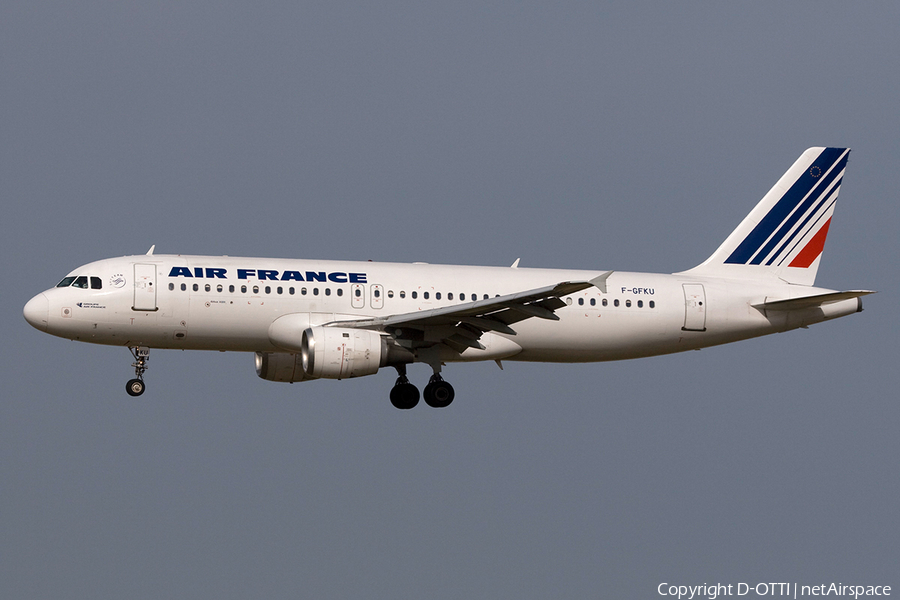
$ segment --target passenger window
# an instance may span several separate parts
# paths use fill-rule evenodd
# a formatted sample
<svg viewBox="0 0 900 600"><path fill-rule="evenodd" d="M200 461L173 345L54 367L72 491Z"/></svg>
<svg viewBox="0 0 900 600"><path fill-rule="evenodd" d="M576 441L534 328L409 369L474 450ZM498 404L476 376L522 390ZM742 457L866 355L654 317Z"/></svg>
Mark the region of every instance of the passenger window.
<svg viewBox="0 0 900 600"><path fill-rule="evenodd" d="M223 286L220 284L218 284L217 287L217 291L218 293L222 293L223 291Z"/></svg>
<svg viewBox="0 0 900 600"><path fill-rule="evenodd" d="M578 303L581 307L582 306L584 305L584 298L580 298L578 299Z"/></svg>
<svg viewBox="0 0 900 600"><path fill-rule="evenodd" d="M91 289L102 289L102 283L100 278L98 277L90 277L90 281Z"/></svg>
<svg viewBox="0 0 900 600"><path fill-rule="evenodd" d="M618 307L620 303L618 299L615 299L614 302L614 306L617 307Z"/></svg>
<svg viewBox="0 0 900 600"><path fill-rule="evenodd" d="M199 285L196 283L194 283L192 287L193 291L196 292L199 290Z"/></svg>
<svg viewBox="0 0 900 600"><path fill-rule="evenodd" d="M307 288L303 287L302 289L301 287L301 295L307 295Z"/></svg>
<svg viewBox="0 0 900 600"><path fill-rule="evenodd" d="M380 298L381 294L380 290L376 288L374 291L374 294L373 294L375 298Z"/></svg>
<svg viewBox="0 0 900 600"><path fill-rule="evenodd" d="M171 283L171 281L168 285L168 289L171 291L175 290L174 289L174 283Z"/></svg>
<svg viewBox="0 0 900 600"><path fill-rule="evenodd" d="M605 298L603 298L601 303L603 304L601 305L605 307L608 306L608 300Z"/></svg>
<svg viewBox="0 0 900 600"><path fill-rule="evenodd" d="M246 293L247 291L247 287L246 285L242 285L241 288L241 293Z"/></svg>
<svg viewBox="0 0 900 600"><path fill-rule="evenodd" d="M442 299L441 298L441 294L440 292L436 292L435 297L438 300Z"/></svg>
<svg viewBox="0 0 900 600"><path fill-rule="evenodd" d="M270 294L271 292L271 286L266 286L265 288L265 292L266 294Z"/></svg>
<svg viewBox="0 0 900 600"><path fill-rule="evenodd" d="M410 293L412 294L411 295L412 299L417 299L417 293L418 292L414 291Z"/></svg>
<svg viewBox="0 0 900 600"><path fill-rule="evenodd" d="M427 292L423 292L423 299L429 299L430 295L429 296L429 292L425 291Z"/></svg>
<svg viewBox="0 0 900 600"><path fill-rule="evenodd" d="M406 295L405 291L400 291L399 294L400 298L402 299L406 297Z"/></svg>
<svg viewBox="0 0 900 600"><path fill-rule="evenodd" d="M590 300L590 304L591 306L595 306L596 304L596 300L595 298L591 298Z"/></svg>
<svg viewBox="0 0 900 600"><path fill-rule="evenodd" d="M254 287L253 285L252 292L254 294L259 294L259 287L255 285Z"/></svg>
<svg viewBox="0 0 900 600"><path fill-rule="evenodd" d="M57 287L68 287L74 282L75 278L76 277L72 276L70 277L66 277L57 284L56 288Z"/></svg>
<svg viewBox="0 0 900 600"><path fill-rule="evenodd" d="M358 288L356 288L354 294L357 298L361 297L362 294L360 289Z"/></svg>
<svg viewBox="0 0 900 600"><path fill-rule="evenodd" d="M230 293L234 293L235 291L235 286L233 285L229 285L229 291Z"/></svg>
<svg viewBox="0 0 900 600"><path fill-rule="evenodd" d="M294 295L295 293L295 289L294 287L290 287L289 290L289 295Z"/></svg>
<svg viewBox="0 0 900 600"><path fill-rule="evenodd" d="M459 299L462 301L464 301L466 297L465 293L460 293L459 295Z"/></svg>
<svg viewBox="0 0 900 600"><path fill-rule="evenodd" d="M651 309L655 307L655 301L651 300L650 302L649 300L649 308L651 308Z"/></svg>
<svg viewBox="0 0 900 600"><path fill-rule="evenodd" d="M337 296L339 296L339 297L343 295L343 290L342 288L338 288L336 291Z"/></svg>
<svg viewBox="0 0 900 600"><path fill-rule="evenodd" d="M331 294L331 289L329 288L325 288L325 294L326 296L330 296Z"/></svg>
<svg viewBox="0 0 900 600"><path fill-rule="evenodd" d="M204 287L204 288L206 292L210 292L211 291L211 287L210 284L206 284Z"/></svg>
<svg viewBox="0 0 900 600"><path fill-rule="evenodd" d="M187 287L185 283L181 283L180 287L181 291L186 291Z"/></svg>
<svg viewBox="0 0 900 600"><path fill-rule="evenodd" d="M283 294L283 288L279 286L276 290L277 294Z"/></svg>
<svg viewBox="0 0 900 600"><path fill-rule="evenodd" d="M632 302L629 298L625 303L626 307L631 307L632 303Z"/></svg>
<svg viewBox="0 0 900 600"><path fill-rule="evenodd" d="M565 301L567 305L571 306L573 302L573 301L571 297L567 297Z"/></svg>
<svg viewBox="0 0 900 600"><path fill-rule="evenodd" d="M488 294L484 294L483 297L484 300L488 300L489 299L489 295Z"/></svg>
<svg viewBox="0 0 900 600"><path fill-rule="evenodd" d="M316 297L319 293L319 288L313 288L313 295L316 295Z"/></svg>
<svg viewBox="0 0 900 600"><path fill-rule="evenodd" d="M642 300L638 300L637 303L638 308L642 308L643 306L643 302Z"/></svg>
<svg viewBox="0 0 900 600"><path fill-rule="evenodd" d="M447 296L448 300L453 300L453 294L451 291Z"/></svg>
<svg viewBox="0 0 900 600"><path fill-rule="evenodd" d="M394 293L392 290L388 290L387 295L388 298L392 298L394 297Z"/></svg>

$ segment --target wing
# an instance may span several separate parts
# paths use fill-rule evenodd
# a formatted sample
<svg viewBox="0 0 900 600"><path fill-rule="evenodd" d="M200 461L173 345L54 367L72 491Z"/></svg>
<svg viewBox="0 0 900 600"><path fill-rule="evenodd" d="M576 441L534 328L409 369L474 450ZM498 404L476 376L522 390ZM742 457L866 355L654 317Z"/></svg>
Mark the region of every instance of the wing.
<svg viewBox="0 0 900 600"><path fill-rule="evenodd" d="M483 334L490 331L516 336L513 324L531 318L559 320L554 311L566 305L562 297L586 289L606 279L608 273L590 281L572 281L517 293L434 309L361 320L331 322L328 326L379 330L390 334L401 346L412 349L431 346L442 343L460 353L469 348L484 349L483 345L478 341Z"/></svg>

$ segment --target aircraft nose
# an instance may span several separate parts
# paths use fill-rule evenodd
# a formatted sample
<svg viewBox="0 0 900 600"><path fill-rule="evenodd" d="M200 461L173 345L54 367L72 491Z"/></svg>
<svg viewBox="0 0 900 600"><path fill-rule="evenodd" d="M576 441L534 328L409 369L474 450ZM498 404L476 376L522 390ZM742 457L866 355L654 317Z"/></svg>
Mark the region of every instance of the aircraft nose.
<svg viewBox="0 0 900 600"><path fill-rule="evenodd" d="M48 326L49 312L49 301L45 294L41 293L32 298L25 306L23 310L24 317L28 323L39 330L46 331Z"/></svg>

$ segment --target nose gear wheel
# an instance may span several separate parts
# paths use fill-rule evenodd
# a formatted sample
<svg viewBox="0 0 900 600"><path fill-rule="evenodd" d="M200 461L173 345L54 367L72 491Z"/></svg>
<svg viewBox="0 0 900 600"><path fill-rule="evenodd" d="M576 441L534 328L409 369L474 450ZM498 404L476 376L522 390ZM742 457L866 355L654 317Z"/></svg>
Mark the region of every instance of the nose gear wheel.
<svg viewBox="0 0 900 600"><path fill-rule="evenodd" d="M132 365L135 369L135 378L130 380L126 384L126 391L130 396L135 397L140 396L145 390L145 385L143 379L143 374L148 368L147 363L149 359L149 348L143 347L128 347L135 361Z"/></svg>

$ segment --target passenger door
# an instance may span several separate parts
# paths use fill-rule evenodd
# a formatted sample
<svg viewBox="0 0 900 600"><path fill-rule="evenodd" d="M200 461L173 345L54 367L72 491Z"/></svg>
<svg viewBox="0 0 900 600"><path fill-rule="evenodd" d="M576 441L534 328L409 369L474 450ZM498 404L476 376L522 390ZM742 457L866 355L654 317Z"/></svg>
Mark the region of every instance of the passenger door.
<svg viewBox="0 0 900 600"><path fill-rule="evenodd" d="M150 264L140 264L136 263L134 266L134 287L133 310L142 311L157 311L156 275L156 265Z"/></svg>
<svg viewBox="0 0 900 600"><path fill-rule="evenodd" d="M685 299L685 318L683 330L694 331L705 331L706 307L705 291L702 284L683 284L684 295Z"/></svg>

